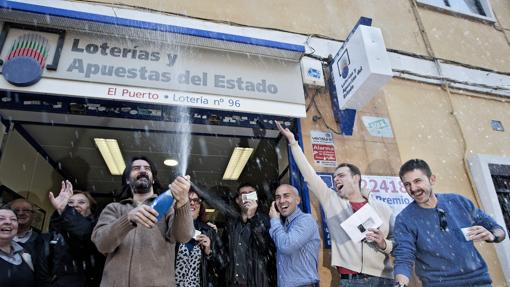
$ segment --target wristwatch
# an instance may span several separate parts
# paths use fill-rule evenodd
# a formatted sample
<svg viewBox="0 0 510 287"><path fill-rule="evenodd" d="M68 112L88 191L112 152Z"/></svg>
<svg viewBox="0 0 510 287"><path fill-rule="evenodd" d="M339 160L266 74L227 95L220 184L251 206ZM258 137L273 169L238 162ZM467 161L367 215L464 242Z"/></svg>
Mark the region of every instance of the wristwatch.
<svg viewBox="0 0 510 287"><path fill-rule="evenodd" d="M396 282L395 282L393 286L396 287L409 287L407 285L402 283Z"/></svg>

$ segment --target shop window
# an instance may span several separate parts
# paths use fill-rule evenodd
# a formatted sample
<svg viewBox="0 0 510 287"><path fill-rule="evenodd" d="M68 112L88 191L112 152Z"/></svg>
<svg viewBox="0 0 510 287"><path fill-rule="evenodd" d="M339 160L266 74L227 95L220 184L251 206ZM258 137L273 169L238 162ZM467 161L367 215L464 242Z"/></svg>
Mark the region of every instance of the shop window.
<svg viewBox="0 0 510 287"><path fill-rule="evenodd" d="M418 2L423 4L432 6L447 11L449 11L479 18L491 21L494 21L494 17L488 0L418 0Z"/></svg>

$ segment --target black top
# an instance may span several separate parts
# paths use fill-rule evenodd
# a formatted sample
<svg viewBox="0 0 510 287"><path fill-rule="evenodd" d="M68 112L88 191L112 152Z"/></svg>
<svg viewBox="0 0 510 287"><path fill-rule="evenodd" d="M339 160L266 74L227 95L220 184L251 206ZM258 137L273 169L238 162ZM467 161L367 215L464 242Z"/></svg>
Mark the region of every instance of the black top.
<svg viewBox="0 0 510 287"><path fill-rule="evenodd" d="M244 285L250 287L263 287L276 286L275 246L269 234L270 223L268 215L258 212L244 224L240 218L227 218L227 227L224 233L224 244L228 250L228 266L226 276L227 286Z"/></svg>
<svg viewBox="0 0 510 287"><path fill-rule="evenodd" d="M5 287L35 287L36 285L34 274L24 259L20 265L15 265L6 261L0 257L0 286Z"/></svg>
<svg viewBox="0 0 510 287"><path fill-rule="evenodd" d="M97 222L96 218L92 216L85 217L78 213L74 208L67 206L61 215L56 212L52 215L50 223L50 233L46 236L45 243L45 263L36 265L45 265L45 272L38 272L37 274L42 273L42 277L38 275L38 280L46 283L40 286L72 286L81 287L86 286L90 287L99 286L105 259L103 255L98 252L94 244L91 240L91 234Z"/></svg>

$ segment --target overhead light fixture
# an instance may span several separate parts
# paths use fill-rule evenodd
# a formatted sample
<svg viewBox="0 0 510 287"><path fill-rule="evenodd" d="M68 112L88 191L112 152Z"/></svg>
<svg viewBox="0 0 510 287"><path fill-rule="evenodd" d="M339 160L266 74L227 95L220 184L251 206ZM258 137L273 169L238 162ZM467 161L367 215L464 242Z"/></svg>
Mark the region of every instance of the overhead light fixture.
<svg viewBox="0 0 510 287"><path fill-rule="evenodd" d="M231 156L228 164L223 176L223 180L237 180L241 174L245 166L253 151L253 148L236 147L233 152Z"/></svg>
<svg viewBox="0 0 510 287"><path fill-rule="evenodd" d="M121 175L126 167L125 162L122 156L117 140L115 139L94 138L94 141L102 156L109 170L112 175Z"/></svg>
<svg viewBox="0 0 510 287"><path fill-rule="evenodd" d="M215 209L207 208L205 210L206 213L214 213L216 210Z"/></svg>
<svg viewBox="0 0 510 287"><path fill-rule="evenodd" d="M178 161L173 159L165 159L163 163L165 164L163 165L174 167L172 166L176 166L178 165Z"/></svg>

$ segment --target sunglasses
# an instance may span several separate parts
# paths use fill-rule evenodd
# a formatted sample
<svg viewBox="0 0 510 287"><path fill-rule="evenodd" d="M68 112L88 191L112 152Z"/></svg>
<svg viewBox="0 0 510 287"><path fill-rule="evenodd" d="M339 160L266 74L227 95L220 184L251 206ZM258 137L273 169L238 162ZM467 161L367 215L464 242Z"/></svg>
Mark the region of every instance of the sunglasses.
<svg viewBox="0 0 510 287"><path fill-rule="evenodd" d="M201 204L202 200L199 198L190 198L189 200L191 205L191 203L197 204Z"/></svg>
<svg viewBox="0 0 510 287"><path fill-rule="evenodd" d="M448 231L448 225L446 217L446 213L443 209L439 208L437 208L437 210L439 217L439 224L441 231Z"/></svg>

